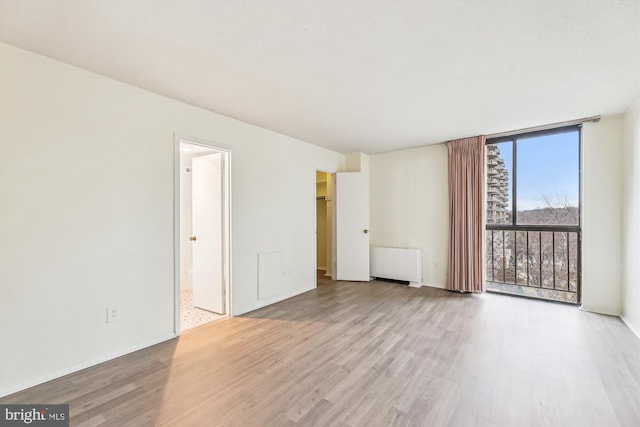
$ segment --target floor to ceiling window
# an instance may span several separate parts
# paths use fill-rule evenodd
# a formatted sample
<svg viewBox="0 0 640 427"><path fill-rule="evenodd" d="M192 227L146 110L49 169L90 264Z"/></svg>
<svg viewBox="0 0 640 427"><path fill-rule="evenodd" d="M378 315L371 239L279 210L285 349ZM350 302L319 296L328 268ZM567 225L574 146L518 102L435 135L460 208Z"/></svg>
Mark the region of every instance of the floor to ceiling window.
<svg viewBox="0 0 640 427"><path fill-rule="evenodd" d="M486 153L487 158L486 239L486 285L488 291L501 292L576 304L580 303L580 141L581 135L579 125L516 135L487 140Z"/></svg>

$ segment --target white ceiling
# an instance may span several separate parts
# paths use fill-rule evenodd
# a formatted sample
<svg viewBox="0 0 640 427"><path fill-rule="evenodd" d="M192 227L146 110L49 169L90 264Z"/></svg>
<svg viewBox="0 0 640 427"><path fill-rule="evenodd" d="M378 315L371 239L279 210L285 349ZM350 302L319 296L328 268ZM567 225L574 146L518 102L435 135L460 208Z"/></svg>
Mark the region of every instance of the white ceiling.
<svg viewBox="0 0 640 427"><path fill-rule="evenodd" d="M212 1L0 0L0 40L194 105L344 153L359 151L375 153L436 143L455 138L505 131L595 115L622 112L640 93L640 0L365 1Z"/></svg>

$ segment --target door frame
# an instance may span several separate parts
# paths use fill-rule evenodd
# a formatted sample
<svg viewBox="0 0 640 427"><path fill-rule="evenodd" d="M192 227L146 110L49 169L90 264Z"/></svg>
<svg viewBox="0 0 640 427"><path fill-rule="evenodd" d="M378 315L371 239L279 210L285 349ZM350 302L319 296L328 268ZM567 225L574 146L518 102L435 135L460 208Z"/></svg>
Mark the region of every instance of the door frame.
<svg viewBox="0 0 640 427"><path fill-rule="evenodd" d="M334 170L316 166L314 166L313 173L313 182L314 188L313 192L314 196L313 222L314 242L314 263L316 267L314 271L315 283L315 287L317 288L317 247L317 198L316 172L321 172L333 175L331 192L333 199L332 199L331 222L331 230L327 230L327 232L331 238L331 260L327 260L331 265L331 280L335 279L335 261L336 263L335 254L335 206L335 177L336 171Z"/></svg>
<svg viewBox="0 0 640 427"><path fill-rule="evenodd" d="M223 183L223 235L222 242L223 270L225 314L233 317L232 299L232 215L231 171L232 165L232 148L226 145L198 138L176 133L174 137L174 219L173 223L174 228L174 332L176 336L180 336L180 245L181 241L180 230L180 186L181 182L180 173L180 143L184 142L193 145L197 145L214 150L223 154L223 171L222 175Z"/></svg>

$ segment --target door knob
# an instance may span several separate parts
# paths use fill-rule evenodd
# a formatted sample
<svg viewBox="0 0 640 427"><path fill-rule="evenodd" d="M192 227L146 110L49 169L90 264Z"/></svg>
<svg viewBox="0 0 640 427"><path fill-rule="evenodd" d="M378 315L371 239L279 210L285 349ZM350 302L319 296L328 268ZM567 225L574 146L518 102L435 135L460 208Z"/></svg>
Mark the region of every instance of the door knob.
<svg viewBox="0 0 640 427"><path fill-rule="evenodd" d="M366 229L363 231L365 234L369 233L369 231L370 230Z"/></svg>
<svg viewBox="0 0 640 427"><path fill-rule="evenodd" d="M197 239L197 238L194 234L192 237L191 235L189 239L192 241L196 241Z"/></svg>

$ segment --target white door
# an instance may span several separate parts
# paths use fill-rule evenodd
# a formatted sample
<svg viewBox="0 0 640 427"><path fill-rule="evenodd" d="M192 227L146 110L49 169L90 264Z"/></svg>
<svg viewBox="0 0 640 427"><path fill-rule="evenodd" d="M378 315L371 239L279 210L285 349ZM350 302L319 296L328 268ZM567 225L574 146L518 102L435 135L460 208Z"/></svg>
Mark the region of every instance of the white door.
<svg viewBox="0 0 640 427"><path fill-rule="evenodd" d="M193 305L217 313L224 314L223 281L223 259L222 246L223 242L222 211L222 182L223 162L222 153L215 153L202 156L194 157L192 161L192 239L193 255Z"/></svg>
<svg viewBox="0 0 640 427"><path fill-rule="evenodd" d="M335 278L339 280L370 281L369 270L369 187L368 178L364 173L358 172L335 173L335 186L336 232L335 236L336 252L336 265Z"/></svg>

